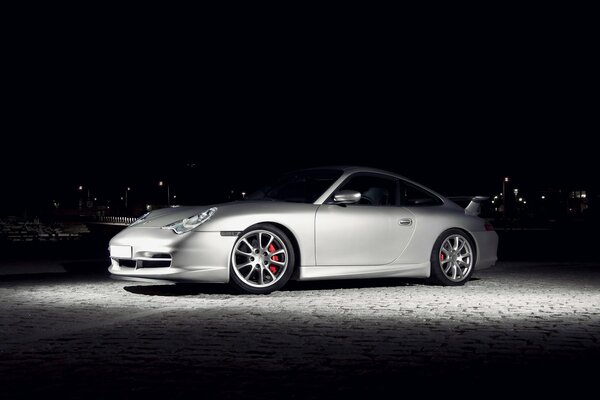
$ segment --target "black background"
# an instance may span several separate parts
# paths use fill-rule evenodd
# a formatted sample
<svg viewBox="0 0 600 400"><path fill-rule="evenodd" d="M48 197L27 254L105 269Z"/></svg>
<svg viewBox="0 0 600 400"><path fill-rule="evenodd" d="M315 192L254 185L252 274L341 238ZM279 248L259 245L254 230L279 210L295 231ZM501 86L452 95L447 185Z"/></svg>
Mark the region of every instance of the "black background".
<svg viewBox="0 0 600 400"><path fill-rule="evenodd" d="M212 24L209 12L183 20L120 16L120 20L93 18L50 22L41 16L14 27L6 49L4 144L2 148L3 194L0 198L4 209L14 210L70 196L78 185L88 186L108 197L128 186L150 193L160 178L196 200L211 201L231 189L248 190L270 176L291 169L323 165L352 164L378 167L398 172L446 194L488 194L501 190L502 176L510 176L522 188L597 186L596 147L590 143L598 131L594 97L598 88L591 28L572 16L547 18L537 14L500 15L450 20L438 15L420 14L412 24L409 12L384 21L367 15L365 21L333 15L310 22L293 18L248 20L236 11L229 21L222 13ZM193 161L195 169L184 168Z"/></svg>

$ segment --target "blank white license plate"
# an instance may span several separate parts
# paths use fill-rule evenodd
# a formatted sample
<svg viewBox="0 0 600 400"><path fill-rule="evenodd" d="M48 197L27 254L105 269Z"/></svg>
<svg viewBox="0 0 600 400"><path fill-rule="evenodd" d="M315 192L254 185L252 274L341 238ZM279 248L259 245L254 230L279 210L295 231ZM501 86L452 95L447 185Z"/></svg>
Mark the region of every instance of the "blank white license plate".
<svg viewBox="0 0 600 400"><path fill-rule="evenodd" d="M132 258L132 246L116 246L112 245L114 246L110 246L110 256L114 258Z"/></svg>

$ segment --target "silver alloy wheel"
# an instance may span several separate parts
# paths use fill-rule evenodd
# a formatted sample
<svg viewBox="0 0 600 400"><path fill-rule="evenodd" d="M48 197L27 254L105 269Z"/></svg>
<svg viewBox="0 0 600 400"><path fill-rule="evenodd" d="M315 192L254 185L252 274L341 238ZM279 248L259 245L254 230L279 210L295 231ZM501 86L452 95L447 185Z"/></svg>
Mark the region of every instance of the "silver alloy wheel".
<svg viewBox="0 0 600 400"><path fill-rule="evenodd" d="M269 287L275 283L284 275L288 265L288 251L282 239L277 235L272 232L265 230L255 230L247 233L237 240L232 256L233 271L242 282L252 287L261 288Z"/></svg>
<svg viewBox="0 0 600 400"><path fill-rule="evenodd" d="M442 244L440 249L439 256L440 264L442 271L447 278L454 282L461 282L468 276L473 266L473 252L469 241L464 237L458 234L454 234L447 237Z"/></svg>

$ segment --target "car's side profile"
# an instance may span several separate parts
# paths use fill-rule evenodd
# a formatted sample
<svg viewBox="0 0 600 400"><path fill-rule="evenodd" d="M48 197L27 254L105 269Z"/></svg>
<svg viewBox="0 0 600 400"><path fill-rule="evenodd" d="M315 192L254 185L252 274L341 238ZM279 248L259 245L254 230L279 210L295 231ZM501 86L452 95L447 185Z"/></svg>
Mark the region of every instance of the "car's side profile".
<svg viewBox="0 0 600 400"><path fill-rule="evenodd" d="M114 237L110 242L111 262L110 271L115 277L138 280L155 280L229 283L241 292L263 294L280 289L291 279L303 280L402 277L423 278L440 285L461 285L468 281L474 270L489 267L495 263L498 238L492 227L476 215L478 197L465 209L436 193L397 174L370 168L352 167L333 167L295 171L251 195L248 200L221 204L210 207L179 207L156 210L144 216Z"/></svg>

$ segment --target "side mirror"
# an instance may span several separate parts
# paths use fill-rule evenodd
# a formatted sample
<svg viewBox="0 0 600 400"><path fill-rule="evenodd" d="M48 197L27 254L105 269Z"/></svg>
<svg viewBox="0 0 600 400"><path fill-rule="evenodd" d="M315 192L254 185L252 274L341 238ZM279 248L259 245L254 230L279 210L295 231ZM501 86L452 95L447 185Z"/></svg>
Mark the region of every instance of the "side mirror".
<svg viewBox="0 0 600 400"><path fill-rule="evenodd" d="M333 199L335 204L353 204L359 202L361 198L361 193L353 190L342 190L335 194Z"/></svg>

